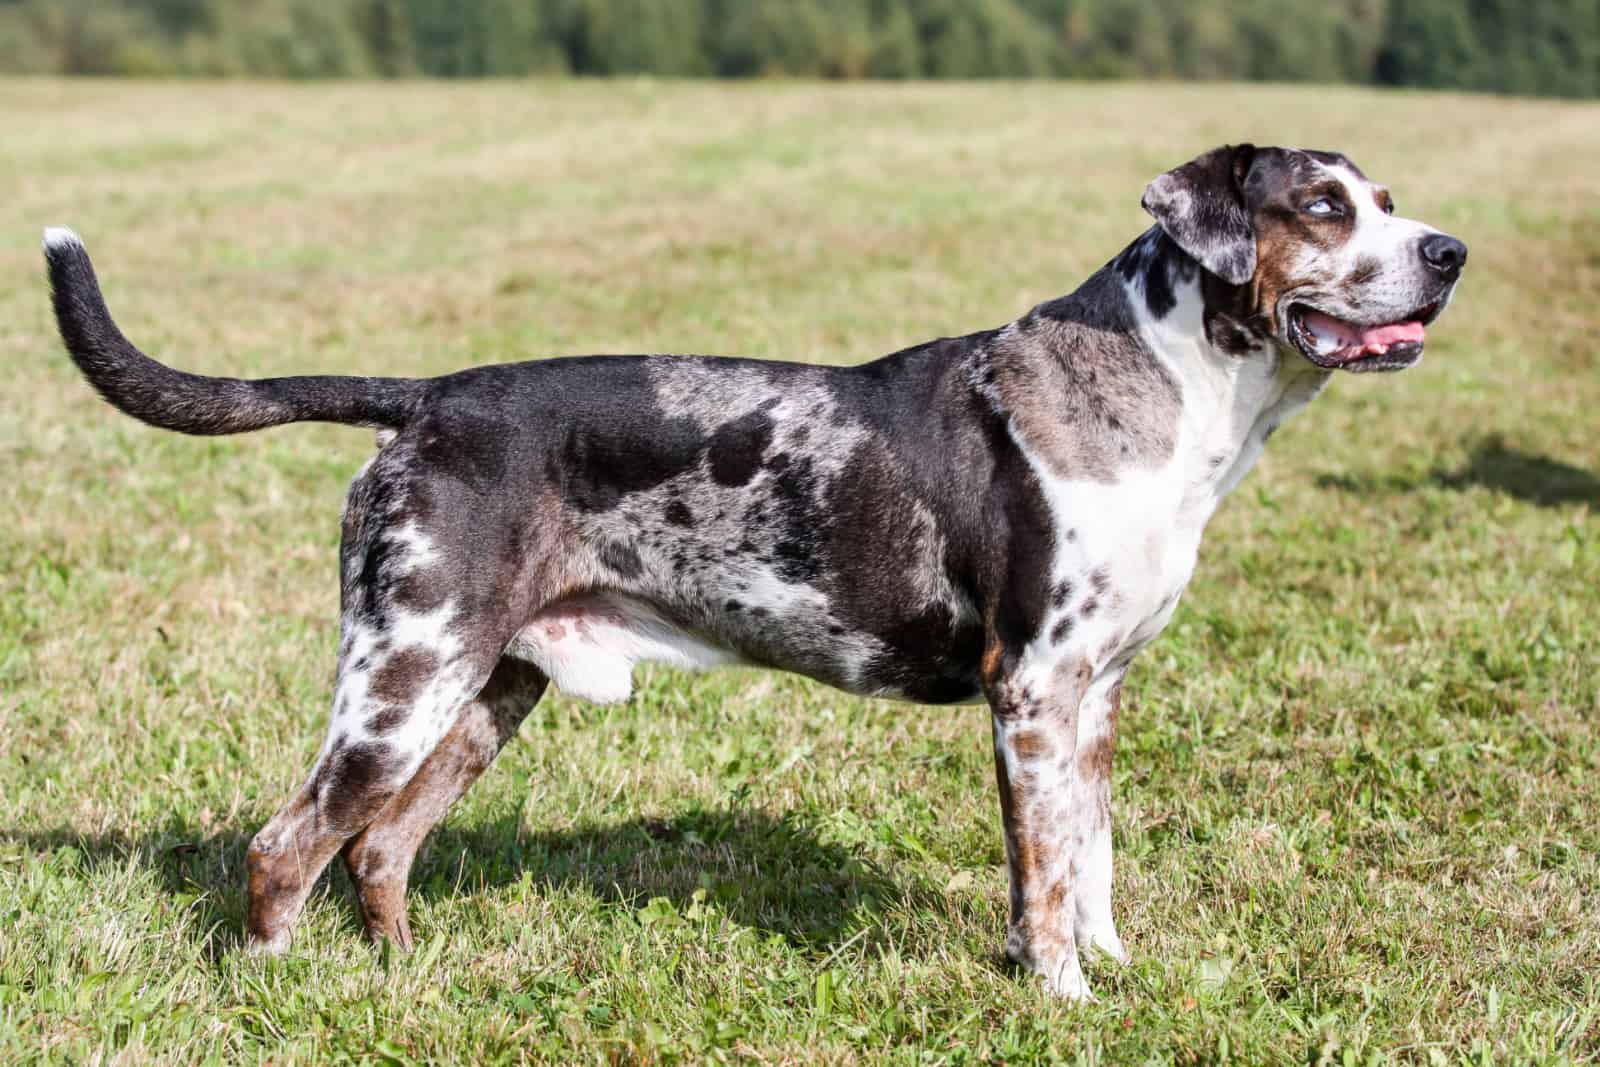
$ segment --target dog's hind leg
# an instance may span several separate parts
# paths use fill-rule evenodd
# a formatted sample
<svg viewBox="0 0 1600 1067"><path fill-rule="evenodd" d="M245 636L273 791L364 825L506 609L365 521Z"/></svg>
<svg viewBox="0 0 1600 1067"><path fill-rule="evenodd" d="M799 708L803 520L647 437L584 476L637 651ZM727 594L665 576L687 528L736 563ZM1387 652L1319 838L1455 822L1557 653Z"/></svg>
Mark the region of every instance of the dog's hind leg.
<svg viewBox="0 0 1600 1067"><path fill-rule="evenodd" d="M257 834L248 851L249 895L247 935L250 948L275 954L288 948L291 929L319 873L350 838L364 830L402 789L459 719L459 713L486 684L495 659L484 663L453 649L453 641L421 642L413 635L346 640L330 732L314 767L298 793Z"/></svg>
<svg viewBox="0 0 1600 1067"><path fill-rule="evenodd" d="M405 905L408 876L416 854L429 832L490 764L543 693L548 681L535 666L504 657L481 692L464 706L452 728L410 779L367 827L345 844L342 855L359 899L367 932L376 943L386 938L407 951L413 946Z"/></svg>
<svg viewBox="0 0 1600 1067"><path fill-rule="evenodd" d="M352 485L345 512L341 550L342 619L335 699L327 739L304 785L256 836L248 852L249 893L247 940L253 950L279 953L288 947L291 929L318 875L334 855L378 818L486 689L518 622L523 586L516 581L519 559L509 555L492 563L473 554L475 544L492 528L479 499L461 494L458 480L436 477L419 466L403 440L382 451Z"/></svg>

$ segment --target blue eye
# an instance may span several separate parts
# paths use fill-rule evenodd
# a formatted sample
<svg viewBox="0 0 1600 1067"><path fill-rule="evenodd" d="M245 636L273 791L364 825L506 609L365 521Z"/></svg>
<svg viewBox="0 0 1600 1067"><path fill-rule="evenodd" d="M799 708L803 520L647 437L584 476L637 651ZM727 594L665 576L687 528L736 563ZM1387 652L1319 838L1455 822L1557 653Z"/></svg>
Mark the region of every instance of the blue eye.
<svg viewBox="0 0 1600 1067"><path fill-rule="evenodd" d="M1304 209L1307 214L1324 217L1333 215L1338 213L1338 209L1331 199L1323 198L1307 204Z"/></svg>

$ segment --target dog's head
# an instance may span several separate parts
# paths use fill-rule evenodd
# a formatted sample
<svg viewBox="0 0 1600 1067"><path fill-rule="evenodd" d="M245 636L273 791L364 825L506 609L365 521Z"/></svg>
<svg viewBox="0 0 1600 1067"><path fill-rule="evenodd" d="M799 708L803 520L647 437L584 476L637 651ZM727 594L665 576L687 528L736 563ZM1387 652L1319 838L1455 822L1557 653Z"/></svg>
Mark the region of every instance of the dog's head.
<svg viewBox="0 0 1600 1067"><path fill-rule="evenodd" d="M1388 189L1372 182L1345 156L1335 153L1242 145L1221 147L1151 181L1141 202L1172 240L1207 271L1237 291L1238 310L1255 332L1265 333L1321 368L1357 371L1402 369L1415 363L1422 355L1425 328L1449 301L1468 253L1464 243L1423 223L1397 216Z"/></svg>

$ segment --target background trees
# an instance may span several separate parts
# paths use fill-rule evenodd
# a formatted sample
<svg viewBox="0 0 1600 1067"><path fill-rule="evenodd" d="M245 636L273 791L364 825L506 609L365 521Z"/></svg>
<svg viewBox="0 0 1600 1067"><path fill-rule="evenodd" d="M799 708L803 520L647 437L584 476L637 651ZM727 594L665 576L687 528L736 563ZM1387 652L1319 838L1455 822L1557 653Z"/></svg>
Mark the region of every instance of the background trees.
<svg viewBox="0 0 1600 1067"><path fill-rule="evenodd" d="M0 0L0 71L28 73L306 77L474 77L542 74L861 78L1118 77L1360 82L1572 96L1600 96L1600 0L470 0Z"/></svg>

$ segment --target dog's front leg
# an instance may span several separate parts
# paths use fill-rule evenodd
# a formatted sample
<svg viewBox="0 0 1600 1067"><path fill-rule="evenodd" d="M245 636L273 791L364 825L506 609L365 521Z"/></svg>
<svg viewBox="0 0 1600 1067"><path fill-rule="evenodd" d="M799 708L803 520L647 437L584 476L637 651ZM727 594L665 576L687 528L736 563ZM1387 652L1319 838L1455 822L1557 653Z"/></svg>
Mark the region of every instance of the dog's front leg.
<svg viewBox="0 0 1600 1067"><path fill-rule="evenodd" d="M1077 841L1088 832L1077 824L1088 813L1078 810L1082 795L1077 748L1079 710L1091 673L1088 663L1079 661L1050 664L1023 663L999 672L987 686L993 721L996 773L1001 802L1010 888L1010 915L1006 943L1006 954L1018 964L1043 977L1055 994L1071 1000L1087 1000L1091 996L1080 967L1074 932Z"/></svg>
<svg viewBox="0 0 1600 1067"><path fill-rule="evenodd" d="M1112 872L1111 773L1125 667L1107 671L1093 681L1080 705L1077 734L1076 785L1079 791L1073 807L1076 886L1075 937L1080 953L1091 960L1098 951L1119 962L1127 962L1128 955L1118 934L1111 910Z"/></svg>

